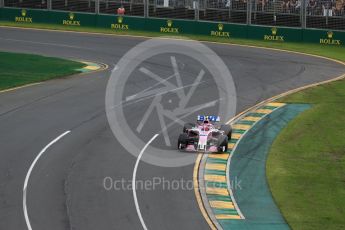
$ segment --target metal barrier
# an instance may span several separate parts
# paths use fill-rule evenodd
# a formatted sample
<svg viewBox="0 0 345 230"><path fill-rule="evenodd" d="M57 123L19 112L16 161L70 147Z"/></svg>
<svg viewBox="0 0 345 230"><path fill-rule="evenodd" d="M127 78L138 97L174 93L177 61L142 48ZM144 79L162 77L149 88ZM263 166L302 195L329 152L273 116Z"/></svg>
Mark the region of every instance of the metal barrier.
<svg viewBox="0 0 345 230"><path fill-rule="evenodd" d="M40 9L57 10L79 12L86 12L100 14L110 14L115 15L119 13L124 13L124 15L157 18L184 19L217 22L225 22L252 25L278 26L298 28L314 28L338 30L345 30L345 0L0 0L0 6L11 7ZM119 12L119 8L124 8L123 12Z"/></svg>

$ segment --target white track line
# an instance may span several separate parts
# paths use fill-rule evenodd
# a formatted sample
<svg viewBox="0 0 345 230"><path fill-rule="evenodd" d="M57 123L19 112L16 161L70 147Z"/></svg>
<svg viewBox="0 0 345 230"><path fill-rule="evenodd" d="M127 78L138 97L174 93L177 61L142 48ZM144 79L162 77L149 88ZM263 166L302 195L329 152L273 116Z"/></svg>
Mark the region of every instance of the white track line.
<svg viewBox="0 0 345 230"><path fill-rule="evenodd" d="M44 154L47 149L59 140L66 135L72 131L69 130L63 133L52 141L41 150L32 163L26 175L24 183L23 192L23 210L26 223L28 230L32 230L32 229L28 215L26 200L27 202L27 188L29 179L33 169L35 166L40 157Z"/></svg>
<svg viewBox="0 0 345 230"><path fill-rule="evenodd" d="M137 158L134 168L132 180L133 196L136 209L138 215L142 226L144 230L147 230L147 228L143 218L141 214L140 209L137 198L136 189L136 174L139 163L142 156L147 147L150 145L159 134L155 134L146 144L142 150L141 151Z"/></svg>

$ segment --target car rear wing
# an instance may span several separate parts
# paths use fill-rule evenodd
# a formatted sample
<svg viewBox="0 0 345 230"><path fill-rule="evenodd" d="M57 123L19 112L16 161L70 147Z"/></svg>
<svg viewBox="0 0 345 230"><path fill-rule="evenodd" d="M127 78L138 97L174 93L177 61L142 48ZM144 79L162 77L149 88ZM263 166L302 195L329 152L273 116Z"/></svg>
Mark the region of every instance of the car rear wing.
<svg viewBox="0 0 345 230"><path fill-rule="evenodd" d="M205 120L212 122L218 122L220 121L220 117L218 116L211 115L207 116L203 115L198 115L197 117L197 121L207 121Z"/></svg>

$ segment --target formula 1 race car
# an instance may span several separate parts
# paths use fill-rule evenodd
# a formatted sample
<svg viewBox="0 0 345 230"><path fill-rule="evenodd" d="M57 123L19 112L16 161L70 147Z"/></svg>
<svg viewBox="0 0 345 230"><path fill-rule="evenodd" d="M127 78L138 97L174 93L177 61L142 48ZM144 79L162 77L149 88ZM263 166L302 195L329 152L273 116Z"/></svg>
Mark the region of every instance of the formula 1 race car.
<svg viewBox="0 0 345 230"><path fill-rule="evenodd" d="M196 123L188 123L184 125L183 132L179 135L178 142L178 150L194 151L215 152L227 152L228 148L228 142L231 138L232 130L231 126L226 124L219 125L215 124L221 120L218 116L201 116L199 115Z"/></svg>

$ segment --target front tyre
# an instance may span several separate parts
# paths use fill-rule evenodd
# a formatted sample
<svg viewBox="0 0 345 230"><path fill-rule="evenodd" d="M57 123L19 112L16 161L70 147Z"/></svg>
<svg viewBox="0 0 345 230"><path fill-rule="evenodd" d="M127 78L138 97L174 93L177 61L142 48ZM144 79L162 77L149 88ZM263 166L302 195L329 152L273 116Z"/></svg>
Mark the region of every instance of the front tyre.
<svg viewBox="0 0 345 230"><path fill-rule="evenodd" d="M227 135L229 140L231 140L232 131L232 127L230 125L224 124L225 125L221 125L220 130L222 130L224 133L224 135Z"/></svg>

